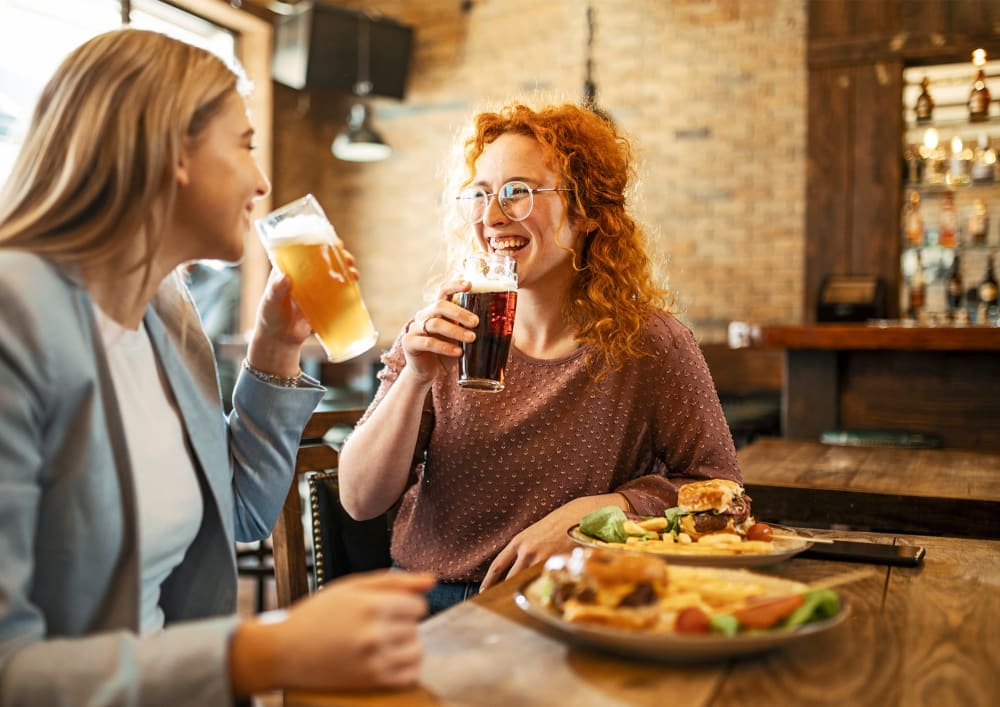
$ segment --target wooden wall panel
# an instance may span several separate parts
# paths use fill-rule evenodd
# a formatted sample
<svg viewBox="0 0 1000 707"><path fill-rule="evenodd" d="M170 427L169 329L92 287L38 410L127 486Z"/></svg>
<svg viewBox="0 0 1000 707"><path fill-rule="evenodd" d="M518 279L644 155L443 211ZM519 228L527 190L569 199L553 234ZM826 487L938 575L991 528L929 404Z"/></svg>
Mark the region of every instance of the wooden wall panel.
<svg viewBox="0 0 1000 707"><path fill-rule="evenodd" d="M870 274L880 277L886 285L886 293L897 293L899 284L899 241L896 236L901 206L901 163L898 157L899 136L902 132L902 62L892 61L859 68L854 72L853 129L854 138L850 189L853 196L853 206L851 210L849 273L854 274ZM887 298L891 316L897 316L898 298L890 294Z"/></svg>
<svg viewBox="0 0 1000 707"><path fill-rule="evenodd" d="M804 320L814 323L817 297L822 278L829 273L845 273L850 271L849 249L852 201L844 196L852 194L853 184L851 179L854 136L851 117L853 102L853 71L836 68L810 72L808 98L809 126L807 152L806 259L804 292L805 296Z"/></svg>

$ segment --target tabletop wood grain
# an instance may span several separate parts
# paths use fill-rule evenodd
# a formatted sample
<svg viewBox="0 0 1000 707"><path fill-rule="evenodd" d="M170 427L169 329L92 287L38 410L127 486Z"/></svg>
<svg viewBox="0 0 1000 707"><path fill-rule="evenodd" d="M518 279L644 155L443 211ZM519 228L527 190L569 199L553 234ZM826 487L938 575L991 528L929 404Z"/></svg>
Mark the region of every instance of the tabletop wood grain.
<svg viewBox="0 0 1000 707"><path fill-rule="evenodd" d="M827 526L837 525L894 532L927 533L989 538L1000 538L1000 453L945 449L921 449L838 446L785 438L761 438L738 452L744 482L752 498L755 515L760 519Z"/></svg>
<svg viewBox="0 0 1000 707"><path fill-rule="evenodd" d="M296 707L332 706L513 705L682 705L686 707L730 707L734 705L889 705L986 707L995 703L1000 656L995 649L1000 631L1000 541L855 533L857 537L885 543L903 542L924 545L928 551L922 568L890 568L872 565L872 576L839 589L851 612L845 624L819 636L755 657L691 664L652 663L628 659L572 645L551 629L524 614L513 601L517 588L540 572L537 566L465 603L425 621L421 628L426 654L420 687L400 692L337 694L289 693L287 704ZM834 576L863 565L819 560L794 559L769 568L769 572L806 582Z"/></svg>

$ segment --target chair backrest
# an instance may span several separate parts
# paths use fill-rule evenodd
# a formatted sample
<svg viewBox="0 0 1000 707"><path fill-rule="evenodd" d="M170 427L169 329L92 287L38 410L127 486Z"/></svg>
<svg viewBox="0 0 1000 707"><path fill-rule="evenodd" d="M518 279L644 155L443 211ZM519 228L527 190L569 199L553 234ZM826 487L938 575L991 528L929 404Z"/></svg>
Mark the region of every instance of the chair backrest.
<svg viewBox="0 0 1000 707"><path fill-rule="evenodd" d="M309 472L331 470L337 467L339 455L336 449L324 441L324 435L333 427L339 425L353 426L365 411L362 407L347 409L315 412L307 424L302 436L302 442L296 460L295 475L272 535L277 603L279 607L285 607L309 593L308 565L302 519L302 505L299 490L299 477Z"/></svg>

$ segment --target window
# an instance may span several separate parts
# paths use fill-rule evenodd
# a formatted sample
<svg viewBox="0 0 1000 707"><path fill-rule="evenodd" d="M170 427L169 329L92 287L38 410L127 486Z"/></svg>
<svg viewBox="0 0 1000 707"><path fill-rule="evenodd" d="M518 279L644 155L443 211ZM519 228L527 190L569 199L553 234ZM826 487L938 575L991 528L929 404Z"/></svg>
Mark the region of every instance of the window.
<svg viewBox="0 0 1000 707"><path fill-rule="evenodd" d="M36 102L46 82L69 52L92 36L121 26L121 9L119 0L49 0L42 4L34 0L0 0L0 184L7 178L24 137ZM131 0L131 26L160 32L206 48L228 59L235 54L235 39L232 33L199 17L157 0Z"/></svg>

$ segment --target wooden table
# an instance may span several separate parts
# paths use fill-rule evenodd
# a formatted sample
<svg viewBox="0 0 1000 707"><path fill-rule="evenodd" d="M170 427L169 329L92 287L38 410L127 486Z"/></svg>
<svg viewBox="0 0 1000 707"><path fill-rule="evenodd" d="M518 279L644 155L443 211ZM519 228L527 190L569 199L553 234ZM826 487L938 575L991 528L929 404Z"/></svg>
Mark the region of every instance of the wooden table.
<svg viewBox="0 0 1000 707"><path fill-rule="evenodd" d="M561 705L573 707L676 704L691 707L815 705L889 706L954 705L981 707L995 704L1000 672L1000 654L995 650L1000 628L1000 541L909 537L904 542L923 544L928 550L923 568L907 569L872 566L873 576L840 589L852 612L844 624L819 638L796 643L796 648L735 660L694 665L645 663L572 646L548 628L525 615L513 602L516 589L540 570L535 567L465 603L427 620L421 628L426 654L420 687L402 692L335 694L289 694L286 704L301 707L347 705L375 707ZM807 581L835 575L863 565L796 558L770 569L776 574ZM851 534L889 543L898 540L890 535Z"/></svg>
<svg viewBox="0 0 1000 707"><path fill-rule="evenodd" d="M827 527L839 525L892 532L942 534L969 537L1000 538L1000 453L939 449L918 449L838 446L784 438L761 438L738 452L745 484L751 497L754 515L762 519Z"/></svg>

